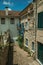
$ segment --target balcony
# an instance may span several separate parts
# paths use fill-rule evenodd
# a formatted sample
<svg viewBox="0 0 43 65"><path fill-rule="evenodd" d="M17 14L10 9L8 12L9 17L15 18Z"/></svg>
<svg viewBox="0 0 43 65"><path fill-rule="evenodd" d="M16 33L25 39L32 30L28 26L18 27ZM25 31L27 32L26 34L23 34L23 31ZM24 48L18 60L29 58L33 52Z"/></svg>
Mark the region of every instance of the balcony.
<svg viewBox="0 0 43 65"><path fill-rule="evenodd" d="M21 23L17 24L17 30L21 30L21 24L19 24Z"/></svg>

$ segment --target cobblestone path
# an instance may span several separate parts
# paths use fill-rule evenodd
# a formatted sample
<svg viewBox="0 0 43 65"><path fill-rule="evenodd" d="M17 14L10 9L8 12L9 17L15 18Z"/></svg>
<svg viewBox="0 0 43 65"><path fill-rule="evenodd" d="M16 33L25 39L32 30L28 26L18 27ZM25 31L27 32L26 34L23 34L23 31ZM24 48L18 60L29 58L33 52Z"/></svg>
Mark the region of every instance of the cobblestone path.
<svg viewBox="0 0 43 65"><path fill-rule="evenodd" d="M20 48L19 47L17 43L15 43L13 50L13 65L39 65L38 61L37 63L36 61L37 60L35 60L31 57L29 57L29 54L22 49Z"/></svg>

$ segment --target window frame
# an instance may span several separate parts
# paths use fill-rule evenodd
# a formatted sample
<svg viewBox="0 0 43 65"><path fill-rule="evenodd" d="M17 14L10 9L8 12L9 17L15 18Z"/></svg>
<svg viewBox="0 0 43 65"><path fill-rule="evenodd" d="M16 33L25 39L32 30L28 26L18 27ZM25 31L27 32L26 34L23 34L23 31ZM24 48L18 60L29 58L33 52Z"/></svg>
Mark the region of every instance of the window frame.
<svg viewBox="0 0 43 65"><path fill-rule="evenodd" d="M43 15L42 13L43 13L43 12L42 12L38 13L38 25L37 26L39 30L42 29L43 29L43 26L39 23L41 23L39 20L41 16L40 14L42 14ZM40 24L40 25L39 26L39 24Z"/></svg>
<svg viewBox="0 0 43 65"><path fill-rule="evenodd" d="M5 24L5 18L1 18L1 24Z"/></svg>
<svg viewBox="0 0 43 65"><path fill-rule="evenodd" d="M10 18L10 24L15 24L14 19L15 18Z"/></svg>
<svg viewBox="0 0 43 65"><path fill-rule="evenodd" d="M25 42L26 47L28 47L28 39L26 37Z"/></svg>
<svg viewBox="0 0 43 65"><path fill-rule="evenodd" d="M29 22L25 22L25 26L27 27L28 23Z"/></svg>
<svg viewBox="0 0 43 65"><path fill-rule="evenodd" d="M34 51L35 50L34 46L34 42L32 42L32 50Z"/></svg>

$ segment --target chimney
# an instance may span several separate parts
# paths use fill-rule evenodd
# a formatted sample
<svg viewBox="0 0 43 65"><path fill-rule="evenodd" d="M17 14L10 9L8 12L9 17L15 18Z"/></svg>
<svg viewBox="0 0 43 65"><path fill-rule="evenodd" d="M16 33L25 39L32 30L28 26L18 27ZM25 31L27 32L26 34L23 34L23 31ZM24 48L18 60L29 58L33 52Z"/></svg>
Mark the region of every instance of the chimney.
<svg viewBox="0 0 43 65"><path fill-rule="evenodd" d="M7 16L8 14L8 7L5 7L5 10Z"/></svg>

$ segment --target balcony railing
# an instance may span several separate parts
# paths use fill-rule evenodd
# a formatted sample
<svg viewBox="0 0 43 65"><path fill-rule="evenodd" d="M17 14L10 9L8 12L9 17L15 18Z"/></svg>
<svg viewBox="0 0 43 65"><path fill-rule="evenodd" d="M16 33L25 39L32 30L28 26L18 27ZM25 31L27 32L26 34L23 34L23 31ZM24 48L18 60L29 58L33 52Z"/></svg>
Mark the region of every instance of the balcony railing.
<svg viewBox="0 0 43 65"><path fill-rule="evenodd" d="M21 23L17 24L17 30L21 30L21 24L19 24Z"/></svg>

